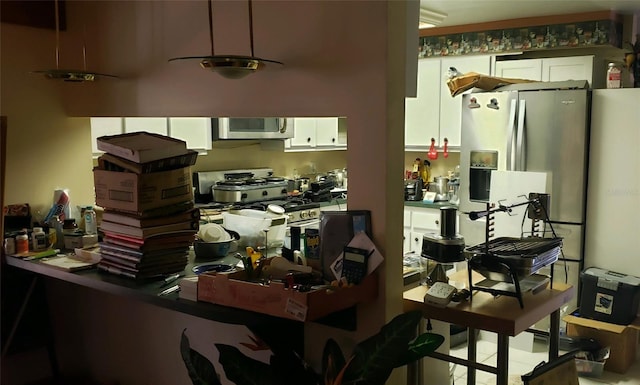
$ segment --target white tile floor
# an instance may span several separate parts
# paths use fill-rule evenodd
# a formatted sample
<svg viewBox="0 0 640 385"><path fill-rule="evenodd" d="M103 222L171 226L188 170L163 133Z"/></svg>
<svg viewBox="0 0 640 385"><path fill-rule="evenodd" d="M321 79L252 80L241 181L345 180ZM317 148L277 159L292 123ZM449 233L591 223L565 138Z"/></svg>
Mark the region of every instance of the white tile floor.
<svg viewBox="0 0 640 385"><path fill-rule="evenodd" d="M530 372L535 366L543 361L548 361L547 344L536 340L532 352L525 351L513 348L509 348L509 372L510 380L514 383L519 383L512 380L523 374ZM640 361L636 360L636 363L624 374L620 374L604 371L601 377L595 378L579 377L579 385L640 385ZM477 361L494 367L496 363L497 349L494 342L480 339L477 343ZM466 378L467 368L463 366L453 364L453 385L466 385ZM491 385L495 384L496 376L490 373L480 371L476 371L476 385ZM457 357L463 358L467 358L467 345L465 343L452 348L450 354Z"/></svg>

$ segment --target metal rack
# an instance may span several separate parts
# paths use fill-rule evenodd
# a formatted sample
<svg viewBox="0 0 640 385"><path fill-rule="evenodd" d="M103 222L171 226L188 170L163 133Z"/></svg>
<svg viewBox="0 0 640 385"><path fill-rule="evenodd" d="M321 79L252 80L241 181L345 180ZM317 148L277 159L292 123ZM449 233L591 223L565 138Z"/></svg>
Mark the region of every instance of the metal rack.
<svg viewBox="0 0 640 385"><path fill-rule="evenodd" d="M486 211L470 214L471 220L486 216L485 235L485 243L467 248L464 253L471 257L467 257L469 286L469 290L473 294L474 290L488 292L495 296L503 295L517 298L521 308L524 308L521 283L533 276L542 267L551 265L551 289L553 285L553 264L557 261L563 239L556 237L555 232L553 238L544 238L540 236L540 222L547 220L548 194L532 194L526 202L508 206L500 205L496 208L487 202ZM509 213L513 207L525 205L531 205L528 216L532 220L530 236L521 238L503 237L492 239L494 228L494 213L502 211ZM474 285L472 279L473 269L488 278ZM505 283L508 288L499 288L482 285L494 281ZM513 284L513 291L508 285ZM531 280L534 285L537 280Z"/></svg>

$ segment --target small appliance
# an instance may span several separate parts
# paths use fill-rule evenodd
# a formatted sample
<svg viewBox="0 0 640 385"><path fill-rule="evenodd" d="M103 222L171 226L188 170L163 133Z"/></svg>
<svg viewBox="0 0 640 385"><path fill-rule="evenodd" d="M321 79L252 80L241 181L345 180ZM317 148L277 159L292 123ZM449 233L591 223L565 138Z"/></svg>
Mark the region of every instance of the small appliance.
<svg viewBox="0 0 640 385"><path fill-rule="evenodd" d="M263 139L287 139L294 137L294 120L290 118L272 117L241 118L223 117L212 118L212 140L236 139L262 140Z"/></svg>
<svg viewBox="0 0 640 385"><path fill-rule="evenodd" d="M449 264L465 260L464 251L465 244L462 236L456 233L456 228L457 208L452 207L441 207L440 212L440 219L441 225L440 234L434 233L427 233L423 235L421 257L438 262L427 278L427 285L431 286L438 282L448 283L448 279L442 264Z"/></svg>
<svg viewBox="0 0 640 385"><path fill-rule="evenodd" d="M225 180L219 181L212 187L213 201L221 203L246 203L263 201L286 198L288 182L282 177L269 176L264 178L256 178L249 174L229 174Z"/></svg>
<svg viewBox="0 0 640 385"><path fill-rule="evenodd" d="M421 178L415 179L408 179L404 181L404 193L405 201L421 201L423 198L423 182Z"/></svg>

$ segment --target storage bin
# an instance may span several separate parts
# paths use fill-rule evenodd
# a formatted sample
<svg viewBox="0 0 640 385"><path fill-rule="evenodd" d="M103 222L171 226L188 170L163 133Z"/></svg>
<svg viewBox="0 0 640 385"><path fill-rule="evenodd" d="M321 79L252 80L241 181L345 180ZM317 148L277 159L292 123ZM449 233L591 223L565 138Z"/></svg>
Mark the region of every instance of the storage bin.
<svg viewBox="0 0 640 385"><path fill-rule="evenodd" d="M238 243L238 247L244 247L249 246L255 248L264 246L266 238L269 248L283 247L286 230L287 220L287 215L278 215L263 211L251 209L242 209L223 212L223 226L227 229L237 232L240 236Z"/></svg>
<svg viewBox="0 0 640 385"><path fill-rule="evenodd" d="M609 271L595 267L591 267L581 272L580 276L583 290L580 299L580 316L619 325L629 325L636 317L640 300L640 278Z"/></svg>

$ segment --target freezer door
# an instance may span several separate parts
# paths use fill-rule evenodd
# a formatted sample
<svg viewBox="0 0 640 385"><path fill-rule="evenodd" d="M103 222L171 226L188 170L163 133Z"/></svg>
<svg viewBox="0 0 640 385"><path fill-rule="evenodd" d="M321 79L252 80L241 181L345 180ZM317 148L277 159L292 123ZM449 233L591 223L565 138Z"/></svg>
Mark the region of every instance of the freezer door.
<svg viewBox="0 0 640 385"><path fill-rule="evenodd" d="M524 132L520 135L523 153L519 154L520 170L545 172L549 174L551 179L548 188L551 198L550 220L574 223L583 223L585 219L584 211L586 195L589 98L590 94L588 90L560 90L556 91L521 91L519 97L520 114L524 111Z"/></svg>
<svg viewBox="0 0 640 385"><path fill-rule="evenodd" d="M484 203L470 201L470 187L471 151L497 151L497 170L507 170L509 145L514 142L514 136L517 102L517 92L496 92L464 94L462 104L461 152L460 157L460 184L459 195L460 199L459 210L463 212L477 211L482 210L486 207Z"/></svg>

